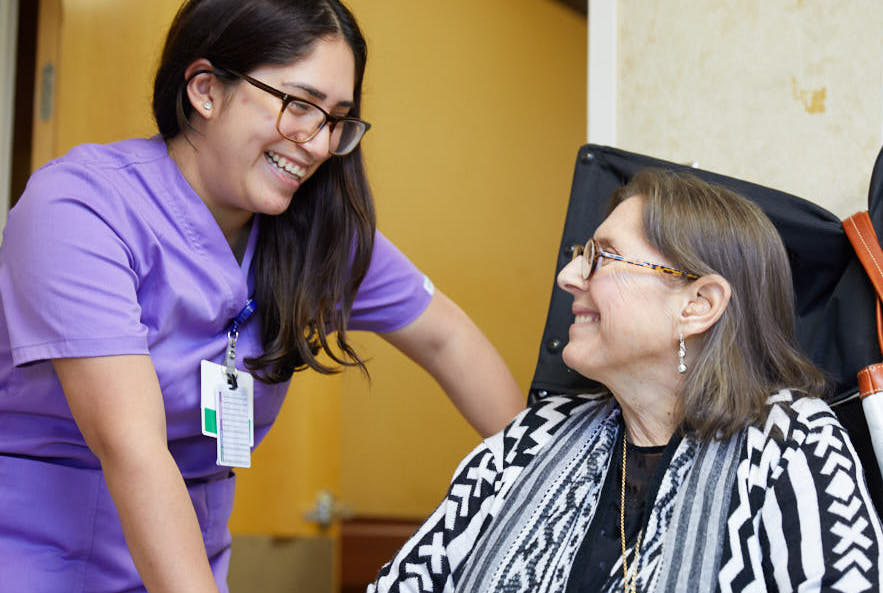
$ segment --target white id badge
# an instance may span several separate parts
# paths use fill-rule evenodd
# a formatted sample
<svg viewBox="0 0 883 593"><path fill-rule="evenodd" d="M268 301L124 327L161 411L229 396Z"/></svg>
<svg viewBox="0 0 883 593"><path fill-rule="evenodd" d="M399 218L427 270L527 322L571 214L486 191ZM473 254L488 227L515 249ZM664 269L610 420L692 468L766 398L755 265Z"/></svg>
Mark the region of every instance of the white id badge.
<svg viewBox="0 0 883 593"><path fill-rule="evenodd" d="M239 467L250 467L252 413L250 409L248 394L240 383L236 389L225 388L218 391L217 426L217 464L222 466Z"/></svg>
<svg viewBox="0 0 883 593"><path fill-rule="evenodd" d="M223 390L229 389L225 366L205 360L201 360L201 407L200 411L202 431L202 435L218 438L218 417L220 394ZM254 446L254 428L253 397L254 393L253 378L250 374L238 369L237 376L237 383L238 391L244 392L247 398L248 414L248 440L250 448Z"/></svg>

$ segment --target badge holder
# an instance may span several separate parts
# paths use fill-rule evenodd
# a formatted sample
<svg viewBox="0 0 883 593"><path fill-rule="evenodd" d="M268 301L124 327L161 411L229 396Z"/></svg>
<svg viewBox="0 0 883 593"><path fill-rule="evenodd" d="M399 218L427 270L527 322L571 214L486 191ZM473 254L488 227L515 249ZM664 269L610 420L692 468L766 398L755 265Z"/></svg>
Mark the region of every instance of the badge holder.
<svg viewBox="0 0 883 593"><path fill-rule="evenodd" d="M227 335L227 346L224 366L205 360L201 360L201 416L202 434L217 439L217 462L218 466L237 467L251 467L251 449L254 445L254 382L252 374L235 369L236 346L239 326L254 312L254 301L250 300L234 321Z"/></svg>

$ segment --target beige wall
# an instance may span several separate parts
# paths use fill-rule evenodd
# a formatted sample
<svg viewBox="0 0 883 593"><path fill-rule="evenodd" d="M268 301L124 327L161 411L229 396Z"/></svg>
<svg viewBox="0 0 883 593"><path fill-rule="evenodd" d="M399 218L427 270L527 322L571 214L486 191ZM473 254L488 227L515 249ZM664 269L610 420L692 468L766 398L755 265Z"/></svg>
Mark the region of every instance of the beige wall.
<svg viewBox="0 0 883 593"><path fill-rule="evenodd" d="M733 3L714 0L620 0L618 35L617 146L679 162L697 161L701 167L782 189L819 203L842 218L865 207L871 168L883 138L883 3L878 0L851 0L843 3L826 0L742 0Z"/></svg>

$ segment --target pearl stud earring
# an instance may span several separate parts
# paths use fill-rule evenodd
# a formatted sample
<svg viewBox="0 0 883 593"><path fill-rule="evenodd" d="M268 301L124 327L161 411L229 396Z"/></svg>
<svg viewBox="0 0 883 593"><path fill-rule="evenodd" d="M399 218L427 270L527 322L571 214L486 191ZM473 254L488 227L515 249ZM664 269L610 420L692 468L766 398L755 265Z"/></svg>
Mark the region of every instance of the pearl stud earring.
<svg viewBox="0 0 883 593"><path fill-rule="evenodd" d="M203 106L206 110L211 110L213 106L213 103L210 101L206 101Z"/></svg>

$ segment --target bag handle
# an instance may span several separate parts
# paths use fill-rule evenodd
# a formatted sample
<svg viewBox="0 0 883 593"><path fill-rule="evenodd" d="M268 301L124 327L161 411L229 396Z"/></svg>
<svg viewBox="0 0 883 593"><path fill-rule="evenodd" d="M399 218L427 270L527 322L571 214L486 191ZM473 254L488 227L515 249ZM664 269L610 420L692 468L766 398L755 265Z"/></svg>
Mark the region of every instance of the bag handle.
<svg viewBox="0 0 883 593"><path fill-rule="evenodd" d="M877 293L876 308L877 331L878 343L883 353L883 312L881 312L881 299L883 299L883 252L867 210L855 214L843 221L843 228ZM858 378L860 394L862 398L877 392L883 391L883 362L865 368L859 371Z"/></svg>

